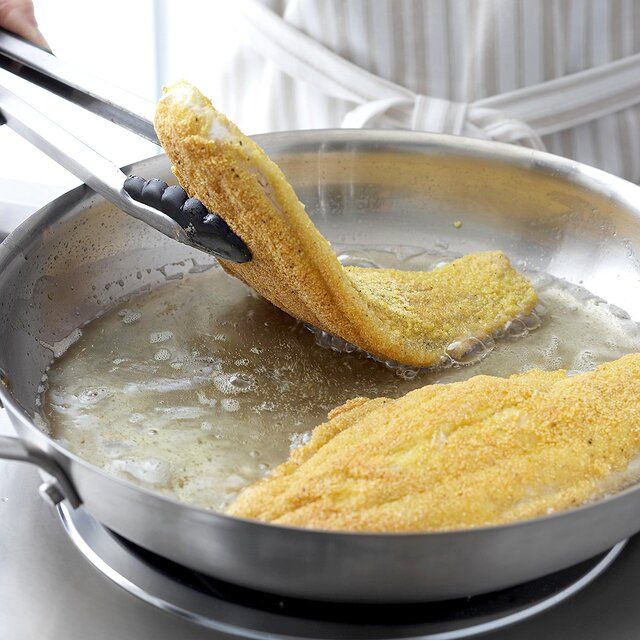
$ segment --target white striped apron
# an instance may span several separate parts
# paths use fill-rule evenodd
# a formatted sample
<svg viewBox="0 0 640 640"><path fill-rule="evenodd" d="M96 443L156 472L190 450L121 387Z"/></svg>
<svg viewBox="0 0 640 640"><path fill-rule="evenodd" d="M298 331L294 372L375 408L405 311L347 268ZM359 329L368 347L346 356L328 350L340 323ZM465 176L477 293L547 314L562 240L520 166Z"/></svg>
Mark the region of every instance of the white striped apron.
<svg viewBox="0 0 640 640"><path fill-rule="evenodd" d="M393 127L469 136L525 145L544 150L543 136L561 132L640 104L640 53L530 86L487 97L467 103L421 94L379 76L346 59L302 31L257 0L240 0L239 7L252 47L288 76L309 84L328 96L349 102L353 107L343 116L342 127Z"/></svg>

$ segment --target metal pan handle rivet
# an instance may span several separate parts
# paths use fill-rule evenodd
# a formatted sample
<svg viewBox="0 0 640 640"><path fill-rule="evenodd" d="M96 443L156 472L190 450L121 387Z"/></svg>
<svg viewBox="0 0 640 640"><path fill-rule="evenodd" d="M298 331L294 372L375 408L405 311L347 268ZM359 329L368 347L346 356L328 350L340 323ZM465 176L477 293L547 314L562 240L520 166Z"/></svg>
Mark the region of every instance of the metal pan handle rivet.
<svg viewBox="0 0 640 640"><path fill-rule="evenodd" d="M46 481L41 484L38 489L40 495L44 501L52 507L55 507L65 499L65 496L60 488L56 479L53 478Z"/></svg>

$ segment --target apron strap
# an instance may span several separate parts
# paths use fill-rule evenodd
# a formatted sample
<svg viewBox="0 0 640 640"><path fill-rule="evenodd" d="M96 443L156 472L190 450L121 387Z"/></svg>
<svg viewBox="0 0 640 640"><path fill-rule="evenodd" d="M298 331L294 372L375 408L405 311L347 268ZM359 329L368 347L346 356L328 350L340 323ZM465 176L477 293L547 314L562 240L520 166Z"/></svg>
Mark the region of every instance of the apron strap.
<svg viewBox="0 0 640 640"><path fill-rule="evenodd" d="M484 107L506 111L516 119L525 121L541 135L545 135L558 132L640 104L640 54L635 54L618 60L531 86L476 101L473 106Z"/></svg>
<svg viewBox="0 0 640 640"><path fill-rule="evenodd" d="M383 116L399 127L443 133L457 134L522 144L544 150L541 136L565 130L640 103L640 54L510 92L485 98L468 104L417 94L406 88L378 76L343 58L298 29L257 0L238 0L237 5L250 36L247 41L285 73L299 80L310 83L329 96L357 103L346 115L341 126L357 128L372 125Z"/></svg>
<svg viewBox="0 0 640 640"><path fill-rule="evenodd" d="M348 61L296 28L271 10L258 0L237 0L235 6L248 32L248 43L261 54L290 76L311 84L328 95L360 104L381 99L403 96L411 97L415 94L409 90L375 75Z"/></svg>

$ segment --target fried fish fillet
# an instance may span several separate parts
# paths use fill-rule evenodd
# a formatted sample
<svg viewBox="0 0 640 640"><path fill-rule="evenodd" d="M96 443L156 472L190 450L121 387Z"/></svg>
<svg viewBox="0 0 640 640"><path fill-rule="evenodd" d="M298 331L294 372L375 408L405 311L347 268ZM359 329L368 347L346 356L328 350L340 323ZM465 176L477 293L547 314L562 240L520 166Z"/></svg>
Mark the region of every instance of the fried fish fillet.
<svg viewBox="0 0 640 640"><path fill-rule="evenodd" d="M483 338L495 332L518 315L530 313L537 301L535 291L527 280L512 268L506 256L499 251L471 254L431 272L408 272L386 269L342 268L329 244L312 223L281 170L266 155L263 150L215 108L196 88L184 82L167 89L156 109L155 125L159 139L173 164L174 173L189 195L200 199L209 209L218 212L251 249L253 260L241 265L221 260L222 267L289 314L341 338L382 359L390 359L412 366L429 366L438 362L449 344L472 337Z"/></svg>
<svg viewBox="0 0 640 640"><path fill-rule="evenodd" d="M569 377L564 371L545 372L536 370L506 378L479 376L460 383L426 386L395 400L357 398L330 413L328 422L317 427L308 443L292 452L289 460L275 469L271 475L244 490L229 508L228 514L286 525L333 530L395 532L452 529L503 523L539 516L578 505L616 489L637 476L640 441L640 354L633 354L583 374Z"/></svg>

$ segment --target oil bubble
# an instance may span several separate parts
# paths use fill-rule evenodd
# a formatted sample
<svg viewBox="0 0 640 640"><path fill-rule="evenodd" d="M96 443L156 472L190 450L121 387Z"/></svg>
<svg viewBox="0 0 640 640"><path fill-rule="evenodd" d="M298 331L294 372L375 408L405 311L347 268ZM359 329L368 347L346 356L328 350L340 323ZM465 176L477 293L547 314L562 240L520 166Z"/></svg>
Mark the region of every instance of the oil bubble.
<svg viewBox="0 0 640 640"><path fill-rule="evenodd" d="M495 344L492 338L487 338L483 341L473 337L462 340L457 340L448 345L446 349L446 353L455 365L464 366L474 364L479 362L487 356L493 348Z"/></svg>
<svg viewBox="0 0 640 640"><path fill-rule="evenodd" d="M123 309L118 312L118 314L122 319L123 324L133 324L140 320L141 316L141 312L129 309Z"/></svg>
<svg viewBox="0 0 640 640"><path fill-rule="evenodd" d="M235 412L240 409L240 405L238 401L234 399L225 398L221 400L220 404L221 404L222 409L228 412Z"/></svg>
<svg viewBox="0 0 640 640"><path fill-rule="evenodd" d="M149 335L149 342L152 344L165 342L169 340L173 337L173 331L162 331L160 332L154 332Z"/></svg>

